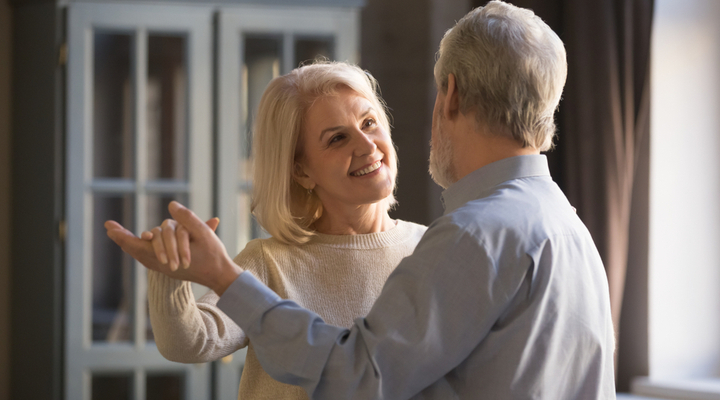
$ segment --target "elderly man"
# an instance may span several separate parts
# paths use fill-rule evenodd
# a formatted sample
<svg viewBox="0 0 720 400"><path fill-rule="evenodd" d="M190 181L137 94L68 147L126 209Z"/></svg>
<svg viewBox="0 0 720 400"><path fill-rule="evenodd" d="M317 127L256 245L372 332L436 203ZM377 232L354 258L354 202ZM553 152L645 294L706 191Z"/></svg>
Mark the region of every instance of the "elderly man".
<svg viewBox="0 0 720 400"><path fill-rule="evenodd" d="M615 397L613 363L614 342L606 278L600 257L588 232L559 188L550 178L546 158L539 153L551 147L555 128L553 119L567 74L565 50L558 36L532 12L494 0L486 6L473 10L444 35L434 73L438 89L433 118L430 170L436 182L446 188L443 194L446 213L431 225L412 255L404 259L391 275L370 313L348 330L325 324L317 315L281 298L233 263L214 233L189 210L174 202L170 207L173 217L191 233L192 264L185 277L208 286L222 296L217 305L247 333L265 370L278 381L303 386L312 398L335 399L383 398L388 399L426 398L441 399L607 399ZM109 225L108 235L139 260L153 256L146 243L116 225Z"/></svg>

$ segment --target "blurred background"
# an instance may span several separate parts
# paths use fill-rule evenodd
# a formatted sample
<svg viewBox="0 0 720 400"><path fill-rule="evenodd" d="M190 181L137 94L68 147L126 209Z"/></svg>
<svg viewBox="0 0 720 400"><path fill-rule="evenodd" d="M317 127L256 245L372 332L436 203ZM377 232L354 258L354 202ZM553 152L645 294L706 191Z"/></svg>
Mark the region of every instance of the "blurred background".
<svg viewBox="0 0 720 400"><path fill-rule="evenodd" d="M220 216L219 234L232 254L238 252L248 240L265 235L249 213L251 148L250 129L259 98L269 80L317 56L357 63L377 78L393 117L393 135L400 161L395 217L426 224L442 214L439 189L426 174L435 88L432 71L440 38L458 19L487 0L205 0L151 1L0 0L0 399L236 399L244 352L204 365L181 365L164 360L157 352L148 320L145 271L107 240L101 222L114 218L137 232L163 221L169 200L181 200L206 218ZM556 119L558 130L555 149L547 153L553 175L593 235L607 269L617 339L616 364L618 392L655 398L720 399L720 69L720 1L708 0L512 0L515 5L533 9L562 39L568 52L569 77Z"/></svg>

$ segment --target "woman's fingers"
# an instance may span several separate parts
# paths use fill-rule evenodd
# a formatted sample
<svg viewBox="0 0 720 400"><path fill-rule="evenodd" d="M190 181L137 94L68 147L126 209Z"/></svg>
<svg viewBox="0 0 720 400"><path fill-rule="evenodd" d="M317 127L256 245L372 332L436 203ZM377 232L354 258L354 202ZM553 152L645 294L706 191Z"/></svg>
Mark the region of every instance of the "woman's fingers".
<svg viewBox="0 0 720 400"><path fill-rule="evenodd" d="M171 271L176 271L180 265L180 261L178 253L178 247L176 235L177 222L171 219L165 219L161 225L162 229L162 238L169 265Z"/></svg>
<svg viewBox="0 0 720 400"><path fill-rule="evenodd" d="M214 217L207 221L206 220L206 225L212 229L215 232L220 222L219 218L218 217Z"/></svg>
<svg viewBox="0 0 720 400"><path fill-rule="evenodd" d="M114 221L108 221L104 224L107 230L107 235L127 253L137 260L150 270L162 271L163 267L160 263L151 244L138 238L128 230L121 225Z"/></svg>
<svg viewBox="0 0 720 400"><path fill-rule="evenodd" d="M162 239L162 231L161 227L154 227L151 232L152 235L151 242L157 258L162 264L167 264L168 260L164 245Z"/></svg>
<svg viewBox="0 0 720 400"><path fill-rule="evenodd" d="M178 251L181 261L183 268L185 269L189 268L191 259L190 244L190 240L189 233L184 226L180 225L177 230L177 235Z"/></svg>
<svg viewBox="0 0 720 400"><path fill-rule="evenodd" d="M178 253L180 257L181 264L185 270L186 269L189 268L191 260L190 241L190 235L186 227L180 224L177 224L176 234L177 238L178 249ZM219 218L215 217L205 222L214 232L219 224Z"/></svg>
<svg viewBox="0 0 720 400"><path fill-rule="evenodd" d="M171 271L176 271L181 264L185 270L189 268L191 260L190 243L190 235L186 227L171 219L167 219L158 227L156 227L149 231L145 231L141 233L140 238L151 242L154 251L157 259L163 264L168 265ZM219 218L213 218L205 222L211 230L215 231L219 223Z"/></svg>

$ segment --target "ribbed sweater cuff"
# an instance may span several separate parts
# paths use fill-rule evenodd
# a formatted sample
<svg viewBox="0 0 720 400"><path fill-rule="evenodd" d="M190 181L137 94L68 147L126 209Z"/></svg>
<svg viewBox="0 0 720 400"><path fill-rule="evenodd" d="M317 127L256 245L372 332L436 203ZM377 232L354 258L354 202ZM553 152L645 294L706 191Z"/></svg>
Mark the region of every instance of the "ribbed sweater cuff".
<svg viewBox="0 0 720 400"><path fill-rule="evenodd" d="M196 302L192 290L190 282L174 279L167 276L159 272L148 270L148 298L150 306L158 315L167 315L174 316L182 314Z"/></svg>

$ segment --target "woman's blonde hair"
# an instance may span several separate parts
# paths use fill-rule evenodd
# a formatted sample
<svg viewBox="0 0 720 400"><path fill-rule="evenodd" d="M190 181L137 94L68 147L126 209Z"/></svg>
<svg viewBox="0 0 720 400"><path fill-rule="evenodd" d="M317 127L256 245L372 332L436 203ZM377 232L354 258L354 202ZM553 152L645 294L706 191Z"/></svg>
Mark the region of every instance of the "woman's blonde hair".
<svg viewBox="0 0 720 400"><path fill-rule="evenodd" d="M253 132L253 150L254 166L252 212L261 226L276 239L289 244L301 244L307 242L314 233L310 227L322 214L322 205L316 194L310 193L293 179L292 172L296 159L302 156L298 143L307 111L318 98L336 94L341 88L349 88L372 103L377 112L378 123L389 133L390 129L386 105L380 97L378 83L370 74L356 66L346 63L320 60L311 64L300 67L271 81L263 94L259 104ZM385 201L388 209L396 203L392 193Z"/></svg>

